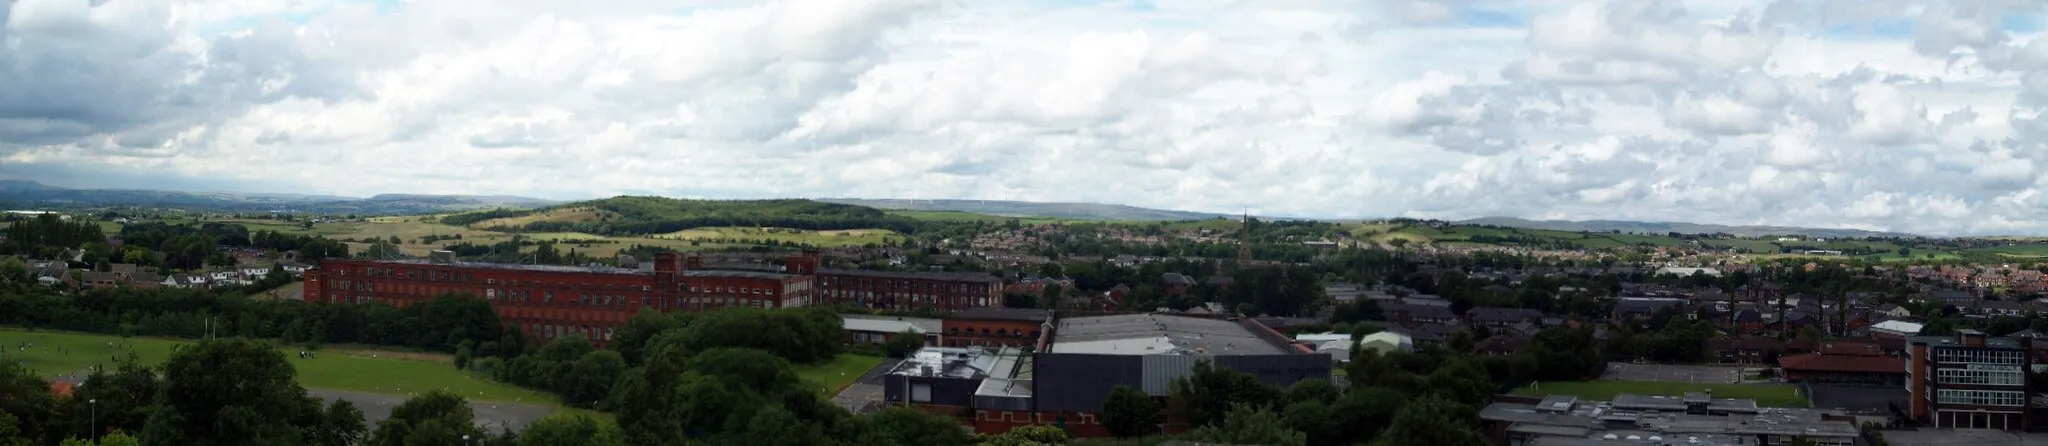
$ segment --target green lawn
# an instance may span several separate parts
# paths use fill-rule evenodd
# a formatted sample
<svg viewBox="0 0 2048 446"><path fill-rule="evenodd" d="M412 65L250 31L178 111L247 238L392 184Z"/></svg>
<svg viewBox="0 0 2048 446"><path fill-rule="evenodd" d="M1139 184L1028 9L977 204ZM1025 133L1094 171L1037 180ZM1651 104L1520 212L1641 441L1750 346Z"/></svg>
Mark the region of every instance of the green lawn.
<svg viewBox="0 0 2048 446"><path fill-rule="evenodd" d="M823 395L828 398L838 393L855 382L862 375L883 361L881 357L842 353L829 362L812 365L799 366L797 373L805 381L815 384Z"/></svg>
<svg viewBox="0 0 2048 446"><path fill-rule="evenodd" d="M471 399L546 404L556 404L555 399L549 395L471 376L444 363L383 357L371 357L329 352L311 360L297 358L297 348L281 347L282 351L297 370L297 380L305 387L389 394L408 394L428 390L445 389ZM31 332L8 328L0 330L0 345L6 346L5 360L18 361L48 377L77 372L83 377L85 368L94 365L113 366L112 357L134 351L146 365L160 363L169 357L174 346L192 344L186 341L145 338L121 338L114 336L42 331ZM26 351L15 349L24 341L35 346ZM134 348L109 347L109 342Z"/></svg>
<svg viewBox="0 0 2048 446"><path fill-rule="evenodd" d="M1609 401L1619 394L1679 396L1687 392L1711 391L1716 398L1746 398L1756 400L1760 406L1802 408L1807 406L1807 401L1794 386L1758 384L1705 384L1695 383L1605 380L1583 382L1571 381L1544 382L1516 389L1512 393L1518 395L1569 395L1588 400Z"/></svg>

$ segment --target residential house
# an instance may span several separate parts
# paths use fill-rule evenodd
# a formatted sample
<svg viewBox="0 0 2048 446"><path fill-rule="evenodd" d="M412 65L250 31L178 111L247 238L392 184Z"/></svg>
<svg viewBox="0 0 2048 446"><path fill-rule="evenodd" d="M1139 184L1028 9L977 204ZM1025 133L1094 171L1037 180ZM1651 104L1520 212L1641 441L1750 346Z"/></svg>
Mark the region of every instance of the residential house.
<svg viewBox="0 0 2048 446"><path fill-rule="evenodd" d="M1484 356L1507 356L1516 353L1529 345L1532 340L1529 336L1518 333L1507 333L1488 337L1474 344L1474 353Z"/></svg>
<svg viewBox="0 0 2048 446"><path fill-rule="evenodd" d="M98 289L111 288L118 286L122 281L121 277L112 272L85 271L80 274L79 283L78 285L82 288Z"/></svg>
<svg viewBox="0 0 2048 446"><path fill-rule="evenodd" d="M1652 316L1663 309L1686 304L1687 300L1676 298L1632 297L1623 297L1616 300L1614 309L1610 317L1614 324L1637 324L1646 321Z"/></svg>
<svg viewBox="0 0 2048 446"><path fill-rule="evenodd" d="M1233 279L1231 276L1218 274L1206 277L1204 281L1207 285L1220 289L1227 289L1231 286Z"/></svg>
<svg viewBox="0 0 2048 446"><path fill-rule="evenodd" d="M1537 310L1522 308L1486 307L1472 307L1465 312L1465 321L1470 324L1494 327L1506 327L1534 321L1543 317L1543 313Z"/></svg>
<svg viewBox="0 0 2048 446"><path fill-rule="evenodd" d="M1911 311L1899 305L1893 304L1888 304L1875 309L1873 316L1876 317L1887 318L1891 319L1904 318L1912 316Z"/></svg>
<svg viewBox="0 0 2048 446"><path fill-rule="evenodd" d="M1421 305L1408 303L1397 303L1390 305L1385 305L1382 309L1388 320L1403 325L1414 326L1420 324L1449 324L1456 319L1456 314L1452 312L1448 306Z"/></svg>
<svg viewBox="0 0 2048 446"><path fill-rule="evenodd" d="M1183 294L1196 283L1192 278L1182 274L1169 272L1162 274L1162 281L1166 288L1167 295L1178 295Z"/></svg>
<svg viewBox="0 0 2048 446"><path fill-rule="evenodd" d="M2032 307L2029 302L2019 302L2008 300L1986 300L1978 304L1976 308L1977 313L1989 316L2022 316L2029 312Z"/></svg>

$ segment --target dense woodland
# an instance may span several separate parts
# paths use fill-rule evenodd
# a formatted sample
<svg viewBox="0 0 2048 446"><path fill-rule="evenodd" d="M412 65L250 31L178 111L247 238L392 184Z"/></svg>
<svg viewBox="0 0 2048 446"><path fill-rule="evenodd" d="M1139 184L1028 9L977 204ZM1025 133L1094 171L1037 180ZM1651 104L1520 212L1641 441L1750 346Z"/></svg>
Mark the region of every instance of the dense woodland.
<svg viewBox="0 0 2048 446"><path fill-rule="evenodd" d="M35 218L13 222L7 227L5 241L0 241L0 255L23 255L38 259L59 259L66 250L78 249L82 253L73 266L101 270L114 263L133 264L165 271L198 269L208 266L234 266L236 258L222 251L221 247L301 252L301 259L310 262L325 258L347 258L350 254L347 246L341 242L316 236L285 234L269 231L250 231L243 225L227 223L182 224L148 223L125 225L118 234L121 247L112 246L98 224L91 222L71 222L46 214Z"/></svg>

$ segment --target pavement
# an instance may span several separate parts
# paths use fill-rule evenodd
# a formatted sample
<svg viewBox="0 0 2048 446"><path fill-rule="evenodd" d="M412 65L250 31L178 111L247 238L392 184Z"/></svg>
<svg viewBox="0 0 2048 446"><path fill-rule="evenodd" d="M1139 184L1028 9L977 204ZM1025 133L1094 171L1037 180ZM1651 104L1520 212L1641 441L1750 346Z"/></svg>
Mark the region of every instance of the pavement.
<svg viewBox="0 0 2048 446"><path fill-rule="evenodd" d="M487 431L495 433L505 427L516 432L523 430L525 426L555 412L555 407L543 405L470 400L475 422ZM325 405L337 399L349 401L363 412L367 428L374 430L378 423L389 417L392 409L406 400L406 396L343 391L324 389L308 389L309 394L322 399Z"/></svg>
<svg viewBox="0 0 2048 446"><path fill-rule="evenodd" d="M832 403L855 413L868 413L878 411L883 408L884 389L882 380L887 376L887 373L903 360L890 358L883 361L866 372L852 384L831 399Z"/></svg>

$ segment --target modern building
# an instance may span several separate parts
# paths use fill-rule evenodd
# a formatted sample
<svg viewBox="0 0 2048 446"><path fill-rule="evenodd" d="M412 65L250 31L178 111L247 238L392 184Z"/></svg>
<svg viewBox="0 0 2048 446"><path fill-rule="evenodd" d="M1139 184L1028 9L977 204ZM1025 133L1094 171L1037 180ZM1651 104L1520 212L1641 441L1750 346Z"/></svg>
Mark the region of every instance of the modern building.
<svg viewBox="0 0 2048 446"><path fill-rule="evenodd" d="M2030 426L2029 397L2033 392L2025 376L2034 364L2030 352L2032 339L1991 338L1981 331L1965 329L1950 337L1914 337L1910 339L1906 367L1907 389L1910 395L1909 416L1931 427L2012 430L2025 430Z"/></svg>
<svg viewBox="0 0 2048 446"><path fill-rule="evenodd" d="M884 387L887 401L912 404L940 413L974 413L971 423L977 433L1000 433L1021 425L1040 424L1060 427L1076 437L1109 435L1098 416L1105 397L1117 386L1127 386L1164 399L1175 379L1190 375L1198 362L1207 361L1216 367L1253 374L1269 384L1284 386L1309 378L1329 379L1332 368L1332 357L1295 344L1281 334L1249 320L1225 320L1157 314L1054 318L1043 342L1031 350L1008 345L995 349L980 347L929 347L885 378Z"/></svg>
<svg viewBox="0 0 2048 446"><path fill-rule="evenodd" d="M1586 445L1751 445L1774 446L1790 445L1799 436L1823 446L1848 446L1856 444L1860 418L1827 410L1770 408L1759 407L1754 400L1717 398L1700 392L1677 396L1617 395L1612 402L1581 401L1571 396L1501 396L1480 412L1483 429L1498 445L1520 446L1543 445L1565 446Z"/></svg>
<svg viewBox="0 0 2048 446"><path fill-rule="evenodd" d="M644 307L664 311L700 311L730 307L785 308L844 303L896 309L925 309L952 311L980 306L1000 306L1002 300L984 298L998 281L993 276L943 275L819 269L822 259L815 253L785 256L770 264L728 265L706 262L707 255L665 253L635 268L596 266L581 267L469 262L457 261L451 252L437 251L427 259L383 260L328 259L305 273L305 300L357 304L381 302L402 306L447 293L468 293L489 300L507 324L540 341L580 332L599 345L609 342L614 330Z"/></svg>

